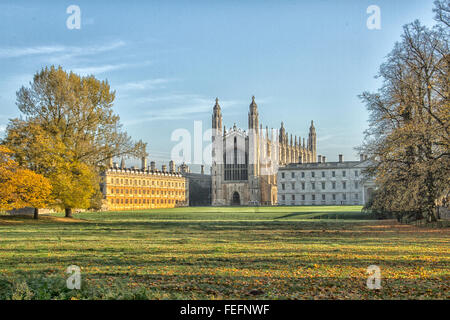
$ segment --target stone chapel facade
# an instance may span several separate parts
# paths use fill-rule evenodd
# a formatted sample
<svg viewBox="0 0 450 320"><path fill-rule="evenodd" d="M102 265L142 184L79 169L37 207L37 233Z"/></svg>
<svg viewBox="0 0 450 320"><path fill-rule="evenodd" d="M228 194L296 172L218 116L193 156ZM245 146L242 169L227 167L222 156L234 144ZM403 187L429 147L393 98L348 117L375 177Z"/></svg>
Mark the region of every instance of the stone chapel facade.
<svg viewBox="0 0 450 320"><path fill-rule="evenodd" d="M212 165L211 169L212 187L212 193L211 198L213 206L242 205L278 205L277 194L277 179L278 167L293 163L311 163L316 161L316 133L314 125L311 121L307 143L299 137L290 135L286 132L282 121L279 130L271 129L270 134L267 125L264 131L259 119L258 107L255 101L255 97L252 97L252 101L249 107L248 120L248 131L240 129L235 125L228 131L224 125L222 128L222 117L221 108L217 98L213 108L212 121Z"/></svg>

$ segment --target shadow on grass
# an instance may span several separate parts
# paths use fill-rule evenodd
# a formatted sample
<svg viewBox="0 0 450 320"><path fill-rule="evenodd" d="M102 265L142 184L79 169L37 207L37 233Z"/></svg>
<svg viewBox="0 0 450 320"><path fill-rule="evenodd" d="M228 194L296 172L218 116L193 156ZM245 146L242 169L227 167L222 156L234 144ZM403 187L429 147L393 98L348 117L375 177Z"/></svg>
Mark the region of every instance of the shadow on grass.
<svg viewBox="0 0 450 320"><path fill-rule="evenodd" d="M1 298L6 299L16 298L23 299L70 299L74 295L79 299L209 299L213 298L220 299L371 299L448 299L444 279L440 277L429 279L382 279L382 290L368 290L366 283L366 275L346 277L300 276L282 277L272 276L268 277L254 276L207 274L194 275L174 274L170 275L159 273L148 275L127 275L107 272L90 275L88 280L82 278L81 290L67 290L65 282L65 278L59 275L27 274L21 274L17 273L13 276L4 277L0 274Z"/></svg>
<svg viewBox="0 0 450 320"><path fill-rule="evenodd" d="M297 216L302 216L311 214L312 215L318 215L328 213L326 212L316 212L313 211L309 212L295 212L278 217L273 218L274 220L286 218Z"/></svg>
<svg viewBox="0 0 450 320"><path fill-rule="evenodd" d="M351 220L349 219L358 220L377 220L373 216L364 213L358 212L341 212L313 211L308 212L294 212L278 217L273 218L274 220L288 218L297 217L299 216L305 219L310 220L326 220L330 219L341 220Z"/></svg>

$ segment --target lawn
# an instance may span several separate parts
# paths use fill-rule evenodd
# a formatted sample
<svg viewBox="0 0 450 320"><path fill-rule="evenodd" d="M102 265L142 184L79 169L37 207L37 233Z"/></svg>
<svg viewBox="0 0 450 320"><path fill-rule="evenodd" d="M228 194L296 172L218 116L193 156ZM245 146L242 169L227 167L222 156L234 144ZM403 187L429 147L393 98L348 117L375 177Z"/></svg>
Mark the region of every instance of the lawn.
<svg viewBox="0 0 450 320"><path fill-rule="evenodd" d="M42 217L37 222L28 217L15 217L0 215L0 299L260 299L448 299L450 275L450 228L433 229L400 224L391 220L371 220L358 206L340 207L303 207L217 208L183 208L126 212L80 213L74 215L74 219L66 219L60 214ZM70 264L81 267L82 290L66 289L66 269ZM366 285L368 265L378 265L381 270L381 290L369 290Z"/></svg>

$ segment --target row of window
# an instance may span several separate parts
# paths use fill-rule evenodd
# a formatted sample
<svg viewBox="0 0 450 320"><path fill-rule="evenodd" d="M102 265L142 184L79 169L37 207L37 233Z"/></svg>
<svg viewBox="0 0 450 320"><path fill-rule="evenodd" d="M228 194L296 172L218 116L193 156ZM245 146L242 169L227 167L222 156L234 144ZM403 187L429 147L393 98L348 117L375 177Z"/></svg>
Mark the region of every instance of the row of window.
<svg viewBox="0 0 450 320"><path fill-rule="evenodd" d="M300 184L301 186L301 190L305 190L306 186L306 184L305 182L301 182ZM326 182L322 182L320 183L322 190L324 190L326 189ZM347 189L347 182L345 181L343 182L342 183L342 189ZM316 184L315 182L311 182L311 189L315 190L316 188ZM336 182L332 181L334 182L331 182L331 187L332 189L336 189ZM293 182L291 184L291 189L294 190L296 189L296 184L297 183ZM358 181L354 181L354 188L357 189L358 189L359 185ZM281 186L282 190L286 190L286 185L285 183L281 183Z"/></svg>
<svg viewBox="0 0 450 320"><path fill-rule="evenodd" d="M316 196L315 194L311 195L311 199L307 199L307 196L304 194L300 195L299 194L300 200L316 200ZM341 195L341 199L343 200L347 200L347 193L346 195L345 193ZM327 194L322 194L321 196L321 200L325 201L327 200L326 195ZM337 200L337 196L336 194L332 194L331 196L331 200ZM355 193L353 197L354 197L355 200L359 199L359 194L357 193ZM290 198L292 199L290 200L296 200L296 195L294 194L292 194ZM286 200L286 195L282 195L281 198L282 201ZM318 200L320 198L318 197L317 197Z"/></svg>
<svg viewBox="0 0 450 320"><path fill-rule="evenodd" d="M110 178L109 182L113 184L120 185L130 185L149 186L174 187L184 187L186 183L182 182L169 181L159 180L140 179L132 178L129 179L125 178Z"/></svg>
<svg viewBox="0 0 450 320"><path fill-rule="evenodd" d="M227 180L248 180L248 166L244 164L238 164L234 165L226 164L225 166L224 175L224 179Z"/></svg>
<svg viewBox="0 0 450 320"><path fill-rule="evenodd" d="M110 191L111 194L139 194L144 194L151 195L149 194L156 195L173 195L177 196L186 194L185 193L185 191L175 191L155 190L151 190L151 194L149 189L140 190L134 189L117 189L111 188Z"/></svg>
<svg viewBox="0 0 450 320"><path fill-rule="evenodd" d="M113 204L162 204L177 204L179 200L169 199L110 199L110 203Z"/></svg>
<svg viewBox="0 0 450 320"><path fill-rule="evenodd" d="M312 171L311 170L310 174L312 178L316 177L316 172ZM324 178L326 177L326 171L321 171L321 177ZM306 174L305 172L300 172L300 174L301 178L305 178ZM285 179L286 175L285 171L281 173L281 178L284 179ZM357 170L354 171L354 176L357 177L359 176L359 171ZM332 177L336 177L336 171L331 171L331 175ZM291 178L295 178L295 172L291 172ZM345 177L346 177L346 172L348 171L342 171L342 176Z"/></svg>

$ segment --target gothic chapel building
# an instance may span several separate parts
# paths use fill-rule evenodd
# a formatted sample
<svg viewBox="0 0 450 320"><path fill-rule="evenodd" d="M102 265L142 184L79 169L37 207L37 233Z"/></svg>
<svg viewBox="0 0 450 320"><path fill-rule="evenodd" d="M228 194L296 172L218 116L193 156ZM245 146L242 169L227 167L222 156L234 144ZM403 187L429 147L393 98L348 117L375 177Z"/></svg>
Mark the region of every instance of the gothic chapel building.
<svg viewBox="0 0 450 320"><path fill-rule="evenodd" d="M217 98L213 109L212 120L212 166L211 170L212 180L212 206L241 205L277 205L277 177L278 167L293 163L311 163L316 161L316 134L313 122L311 121L307 143L299 137L290 135L286 132L282 121L280 130L272 129L270 133L266 125L265 131L259 123L258 107L255 101L255 97L252 97L252 101L249 107L248 120L248 131L240 129L235 125L228 131L224 125L222 128L222 115L220 106Z"/></svg>

